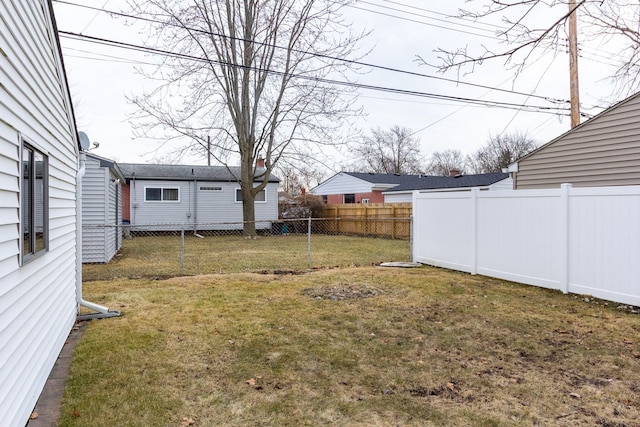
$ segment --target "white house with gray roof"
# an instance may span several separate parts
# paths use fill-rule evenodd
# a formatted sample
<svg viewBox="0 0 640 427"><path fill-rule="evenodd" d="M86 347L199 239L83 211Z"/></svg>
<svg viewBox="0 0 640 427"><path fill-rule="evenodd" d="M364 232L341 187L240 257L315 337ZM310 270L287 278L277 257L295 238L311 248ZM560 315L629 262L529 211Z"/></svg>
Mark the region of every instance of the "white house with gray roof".
<svg viewBox="0 0 640 427"><path fill-rule="evenodd" d="M123 219L131 224L132 230L174 230L181 229L197 231L216 230L242 230L242 200L239 181L240 167L210 166L161 165L118 163L127 181L123 189ZM278 191L279 179L272 174L265 188L256 196L255 207L256 228L261 229L271 228L271 222L278 220Z"/></svg>
<svg viewBox="0 0 640 427"><path fill-rule="evenodd" d="M479 187L485 189L512 189L512 182L508 173L495 173L468 175L437 176L346 172L340 172L310 190L311 193L322 197L324 202L328 204L355 203L379 203L412 202L412 193L416 190L441 190L464 189Z"/></svg>

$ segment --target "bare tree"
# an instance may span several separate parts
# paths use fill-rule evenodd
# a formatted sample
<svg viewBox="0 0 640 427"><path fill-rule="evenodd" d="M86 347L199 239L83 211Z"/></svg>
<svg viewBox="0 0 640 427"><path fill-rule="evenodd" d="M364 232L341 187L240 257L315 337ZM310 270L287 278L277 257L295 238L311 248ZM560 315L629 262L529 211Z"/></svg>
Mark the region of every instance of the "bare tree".
<svg viewBox="0 0 640 427"><path fill-rule="evenodd" d="M371 135L364 137L351 146L351 151L360 158L355 165L357 169L361 171L390 174L394 173L409 174L420 173L423 166L419 145L419 139L414 136L411 129L396 125L385 131L379 127L371 130Z"/></svg>
<svg viewBox="0 0 640 427"><path fill-rule="evenodd" d="M459 18L482 22L495 22L498 18L502 24L495 34L498 43L456 48L437 48L436 52L439 63L420 57L422 62L433 66L442 71L472 72L476 67L489 60L500 60L508 67L512 67L517 75L527 63L537 57L537 53L552 51L556 53L565 52L567 47L566 23L574 10L579 23L579 34L582 43L593 42L598 45L616 46L616 52L608 61L617 60L617 67L610 77L616 82L619 92L626 94L636 92L640 86L640 28L637 24L640 20L640 8L637 3L629 0L576 0L574 8L570 10L568 0L517 0L506 2L502 0L482 0L473 2L480 5L473 10L460 10ZM540 19L541 15L546 17L546 21Z"/></svg>
<svg viewBox="0 0 640 427"><path fill-rule="evenodd" d="M510 164L537 148L537 143L531 139L524 133L514 133L510 134L490 136L487 144L479 149L473 156L473 160L476 164L476 170L481 173L499 172Z"/></svg>
<svg viewBox="0 0 640 427"><path fill-rule="evenodd" d="M313 164L293 163L287 161L279 164L275 172L280 178L280 189L292 196L297 196L302 194L303 190L307 190L318 185L327 175L326 170L319 167Z"/></svg>
<svg viewBox="0 0 640 427"><path fill-rule="evenodd" d="M426 174L430 175L445 176L449 176L452 170L456 170L463 175L466 171L465 168L467 160L460 150L449 149L439 152L434 152L431 157L428 165L425 171Z"/></svg>
<svg viewBox="0 0 640 427"><path fill-rule="evenodd" d="M244 234L255 237L254 197L266 186L274 167L297 145L323 144L336 139L331 136L348 117L359 112L354 106L354 92L344 87L338 87L328 78L343 77L352 65L343 58L355 59L357 44L365 34L352 32L350 26L341 19L340 10L350 0L130 0L133 12L149 22L151 34L148 43L158 49L171 52L154 71L145 75L157 80L159 85L155 90L132 99L141 112L137 122L142 133L148 136L158 132L168 136L164 139L182 141L182 151L199 151L204 156L210 154L216 162L227 165L240 163L239 181L243 202ZM261 156L265 158L265 168L256 168L256 159ZM207 137L211 137L211 145L207 146Z"/></svg>

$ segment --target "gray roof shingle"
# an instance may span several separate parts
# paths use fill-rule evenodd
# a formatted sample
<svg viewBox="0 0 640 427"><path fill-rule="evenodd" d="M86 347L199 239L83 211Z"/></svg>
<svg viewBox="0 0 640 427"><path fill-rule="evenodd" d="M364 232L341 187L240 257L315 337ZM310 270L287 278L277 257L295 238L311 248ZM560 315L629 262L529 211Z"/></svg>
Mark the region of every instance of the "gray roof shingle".
<svg viewBox="0 0 640 427"><path fill-rule="evenodd" d="M508 177L509 173L491 173L471 175L461 175L456 177L446 176L437 176L415 175L391 174L361 173L344 172L347 174L371 183L380 184L396 184L396 186L385 192L392 192L418 190L455 188L480 187L491 185Z"/></svg>
<svg viewBox="0 0 640 427"><path fill-rule="evenodd" d="M143 164L117 163L127 179L171 180L195 180L225 182L235 182L239 181L240 173L240 167L212 166L186 165ZM279 182L279 178L271 174L268 182Z"/></svg>

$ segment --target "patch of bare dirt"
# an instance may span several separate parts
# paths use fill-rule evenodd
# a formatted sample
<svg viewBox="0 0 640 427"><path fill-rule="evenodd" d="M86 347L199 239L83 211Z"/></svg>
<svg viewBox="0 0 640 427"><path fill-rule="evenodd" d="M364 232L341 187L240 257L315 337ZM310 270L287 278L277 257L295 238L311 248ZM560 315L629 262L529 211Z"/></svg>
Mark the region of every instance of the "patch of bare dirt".
<svg viewBox="0 0 640 427"><path fill-rule="evenodd" d="M329 285L318 288L310 288L302 290L304 294L315 299L330 300L336 300L357 299L368 298L384 294L385 292L380 289L367 285L339 284L334 285Z"/></svg>

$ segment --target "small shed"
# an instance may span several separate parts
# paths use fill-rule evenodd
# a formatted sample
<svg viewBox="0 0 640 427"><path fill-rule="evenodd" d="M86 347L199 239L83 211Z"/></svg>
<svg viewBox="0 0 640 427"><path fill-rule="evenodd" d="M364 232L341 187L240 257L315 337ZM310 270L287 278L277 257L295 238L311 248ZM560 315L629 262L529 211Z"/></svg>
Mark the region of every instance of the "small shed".
<svg viewBox="0 0 640 427"><path fill-rule="evenodd" d="M87 152L85 166L85 174L82 181L82 263L108 263L122 246L122 184L126 179L115 162Z"/></svg>

